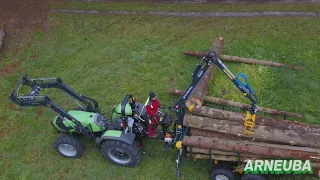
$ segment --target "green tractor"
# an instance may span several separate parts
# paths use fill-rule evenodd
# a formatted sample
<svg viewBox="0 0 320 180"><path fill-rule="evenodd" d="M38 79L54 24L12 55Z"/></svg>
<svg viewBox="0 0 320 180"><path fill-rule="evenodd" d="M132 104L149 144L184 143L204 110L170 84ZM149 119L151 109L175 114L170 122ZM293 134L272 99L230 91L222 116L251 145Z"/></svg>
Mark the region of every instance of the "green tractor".
<svg viewBox="0 0 320 180"><path fill-rule="evenodd" d="M51 122L52 126L56 129L60 136L58 136L54 144L55 149L64 157L77 158L82 154L83 148L79 141L75 137L82 135L94 140L96 146L105 158L118 165L132 167L139 165L141 158L141 148L136 136L132 130L133 122L131 117L127 117L132 115L132 109L129 108L134 105L132 96L126 96L118 109L115 109L116 116L114 116L116 122L121 121L126 124L126 128L123 129L119 128L113 129L114 125L112 121L105 118L101 113L97 103L94 99L78 94L64 83L58 78L45 78L29 79L25 74L22 79L19 81L10 94L10 100L20 106L46 106L52 109L57 115ZM40 90L46 88L57 88L62 90L74 101L80 106L73 110L65 111L56 104L46 95L39 95ZM19 91L22 86L29 86L32 90L26 95L19 95Z"/></svg>

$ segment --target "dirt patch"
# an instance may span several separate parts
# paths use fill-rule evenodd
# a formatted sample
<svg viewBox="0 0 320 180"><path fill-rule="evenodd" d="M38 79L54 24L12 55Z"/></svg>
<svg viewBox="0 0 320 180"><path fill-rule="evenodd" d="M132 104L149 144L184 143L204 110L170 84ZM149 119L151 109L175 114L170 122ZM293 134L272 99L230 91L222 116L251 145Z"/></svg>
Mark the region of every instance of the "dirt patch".
<svg viewBox="0 0 320 180"><path fill-rule="evenodd" d="M174 79L169 79L168 82L169 86L172 87L175 81Z"/></svg>
<svg viewBox="0 0 320 180"><path fill-rule="evenodd" d="M35 119L39 119L38 118L43 112L43 107L40 107L36 108L36 115Z"/></svg>
<svg viewBox="0 0 320 180"><path fill-rule="evenodd" d="M18 62L12 62L6 65L2 68L0 70L0 74L1 76L5 76L12 73L13 71L21 65L21 61L16 61Z"/></svg>
<svg viewBox="0 0 320 180"><path fill-rule="evenodd" d="M0 132L0 136L1 140L2 138L6 138L7 136L7 132L5 132L4 130Z"/></svg>
<svg viewBox="0 0 320 180"><path fill-rule="evenodd" d="M115 81L114 85L116 86L114 87L119 87L120 83L121 83L120 80L116 80L118 81Z"/></svg>
<svg viewBox="0 0 320 180"><path fill-rule="evenodd" d="M9 110L15 110L16 108L17 107L13 104L10 104L9 106Z"/></svg>
<svg viewBox="0 0 320 180"><path fill-rule="evenodd" d="M5 56L6 52L18 47L22 44L29 41L35 29L43 29L44 25L47 20L47 14L49 7L49 0L0 0L0 29L3 28L6 33L6 36L3 43L2 50L2 56Z"/></svg>
<svg viewBox="0 0 320 180"><path fill-rule="evenodd" d="M154 11L150 11L146 12L142 11L107 11L87 10L83 10L63 9L53 9L49 11L52 13L72 13L89 14L110 15L118 15L116 14L125 15L148 15L169 16L191 17L251 17L272 16L288 16L309 17L320 17L320 13L306 12L172 12Z"/></svg>

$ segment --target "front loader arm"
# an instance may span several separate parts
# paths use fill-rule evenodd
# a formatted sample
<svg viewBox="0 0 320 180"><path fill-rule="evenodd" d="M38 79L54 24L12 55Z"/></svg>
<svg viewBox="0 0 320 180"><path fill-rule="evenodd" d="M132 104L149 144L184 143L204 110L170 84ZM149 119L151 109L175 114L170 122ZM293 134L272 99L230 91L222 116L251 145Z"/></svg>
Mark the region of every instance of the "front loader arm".
<svg viewBox="0 0 320 180"><path fill-rule="evenodd" d="M62 109L51 100L48 96L44 95L39 95L41 88L58 88L64 90L68 95L76 97L84 102L90 104L89 102L82 98L82 96L77 94L71 89L64 84L59 78L49 78L29 79L26 74L16 85L9 95L11 101L21 106L45 106L50 108L62 119L66 118L76 124L75 131L88 136L89 134L87 130L82 126L82 124L71 115ZM32 88L28 95L19 95L19 90L24 84Z"/></svg>
<svg viewBox="0 0 320 180"><path fill-rule="evenodd" d="M60 78L43 78L29 79L25 74L22 79L19 81L10 94L10 99L18 101L17 104L20 103L19 105L22 106L34 104L37 105L37 102L33 102L35 101L34 97L35 97L39 98L38 93L39 95L40 90L46 88L56 88L60 89L66 93L71 99L79 101L85 105L85 107L84 107L79 104L78 104L82 109L86 111L100 113L99 109L98 104L94 99L78 94L72 89L65 84ZM26 85L32 88L31 92L30 90L29 96L35 96L32 98L24 98L24 100L19 102L16 98L18 96L13 93L18 93L19 89L24 85ZM26 96L19 96L20 98ZM46 100L42 98L43 102L44 101ZM46 96L42 96L47 98L49 98Z"/></svg>

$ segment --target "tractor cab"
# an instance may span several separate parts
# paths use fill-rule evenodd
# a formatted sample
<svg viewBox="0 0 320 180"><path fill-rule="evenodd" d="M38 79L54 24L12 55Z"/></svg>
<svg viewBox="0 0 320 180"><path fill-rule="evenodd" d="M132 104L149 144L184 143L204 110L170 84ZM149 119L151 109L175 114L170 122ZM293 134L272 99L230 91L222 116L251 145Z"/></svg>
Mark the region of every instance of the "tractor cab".
<svg viewBox="0 0 320 180"><path fill-rule="evenodd" d="M142 103L136 102L135 98L132 97L132 95L126 95L121 104L116 105L113 111L112 116L113 125L113 129L117 130L121 130L125 129L126 125L134 124L128 129L132 129L137 133L143 136L147 136L148 134L148 125L150 118L148 114L146 109L147 105L151 105L151 101L149 97L147 99L145 103L144 104ZM173 120L172 120L171 116L167 113L163 113L161 108L159 108L157 115L160 119L158 123L161 125L163 130L166 130L171 125Z"/></svg>
<svg viewBox="0 0 320 180"><path fill-rule="evenodd" d="M151 104L151 102L148 97L145 104L143 104L135 101L137 100L130 95L126 95L121 104L116 105L112 113L112 120L115 121L119 120L123 115L122 112L122 108L125 104L124 111L124 115L127 116L135 117L143 121L147 121L149 119L147 114L146 111L146 106ZM130 102L127 101L129 100Z"/></svg>

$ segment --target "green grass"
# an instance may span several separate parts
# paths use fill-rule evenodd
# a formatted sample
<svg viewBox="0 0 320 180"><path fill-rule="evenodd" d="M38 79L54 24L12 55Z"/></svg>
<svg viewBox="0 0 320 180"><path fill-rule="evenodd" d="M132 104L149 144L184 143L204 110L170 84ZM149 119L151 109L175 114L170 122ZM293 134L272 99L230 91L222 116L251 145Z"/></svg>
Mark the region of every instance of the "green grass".
<svg viewBox="0 0 320 180"><path fill-rule="evenodd" d="M80 139L86 149L84 155L78 159L68 159L60 157L53 147L56 134L49 122L55 115L47 108L26 108L13 110L8 99L8 94L20 77L25 73L34 78L41 77L59 77L72 88L78 92L96 99L104 112L110 113L114 105L120 102L127 92L133 94L140 102L144 102L150 91L155 91L164 105L172 105L178 97L168 95L169 80L173 80L172 88L185 89L191 82L191 74L194 70L197 60L183 55L184 49L207 51L216 36L220 35L225 38L223 53L229 55L270 60L278 62L306 66L305 70L297 71L285 68L276 68L253 65L225 63L234 74L244 72L259 97L259 106L274 108L305 114L307 118L301 121L312 123L319 123L320 89L320 73L318 69L320 62L320 39L319 34L320 24L318 18L277 17L251 18L194 18L143 16L98 16L66 14L51 14L49 18L50 32L36 31L29 42L12 49L0 64L1 70L13 61L22 61L21 65L10 74L0 77L1 95L4 99L0 105L0 169L1 167L0 179L144 179L175 179L175 159L178 151L172 148L169 153L163 152L162 141L147 140L145 145L154 158L144 156L141 165L134 169L119 167L103 159L99 152L94 147L93 142L84 138ZM217 69L209 86L209 95L241 102L248 102L226 77ZM210 164L206 161L193 162L189 160L183 163L183 179L209 179ZM46 90L45 93L64 107L72 107L72 104L66 101L67 97L57 90ZM14 50L20 50L18 58L14 59L16 55ZM287 177L283 179L297 179Z"/></svg>
<svg viewBox="0 0 320 180"><path fill-rule="evenodd" d="M143 3L119 3L107 2L103 3L95 2L51 2L50 4L51 8L74 9L100 10L103 11L116 10L139 11L173 11L186 12L190 11L203 12L209 12L214 11L221 12L219 11L251 12L276 11L287 11L310 12L320 12L320 4L258 4L214 4L210 5L204 4L165 4Z"/></svg>

